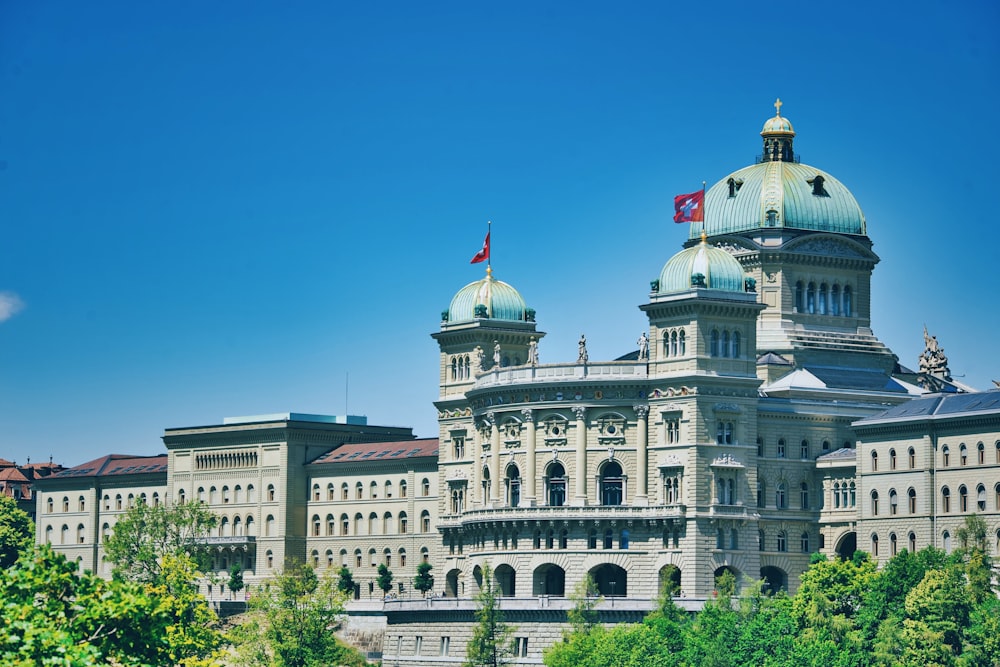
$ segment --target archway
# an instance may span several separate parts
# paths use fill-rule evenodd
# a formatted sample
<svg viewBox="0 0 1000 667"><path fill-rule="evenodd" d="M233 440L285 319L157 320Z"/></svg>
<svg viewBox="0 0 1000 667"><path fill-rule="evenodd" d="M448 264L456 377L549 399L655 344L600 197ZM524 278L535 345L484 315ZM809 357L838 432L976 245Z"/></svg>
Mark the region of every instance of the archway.
<svg viewBox="0 0 1000 667"><path fill-rule="evenodd" d="M474 582L475 582L477 592L482 590L483 584L483 572L480 566L476 565L473 571Z"/></svg>
<svg viewBox="0 0 1000 667"><path fill-rule="evenodd" d="M623 474L622 469L618 462L611 461L605 464L601 472L600 483L600 490L601 504L613 506L621 505L623 501Z"/></svg>
<svg viewBox="0 0 1000 667"><path fill-rule="evenodd" d="M590 570L589 574L594 581L598 590L599 594L605 597L623 597L627 595L627 572L619 566L613 564L605 563Z"/></svg>
<svg viewBox="0 0 1000 667"><path fill-rule="evenodd" d="M760 569L760 576L763 583L762 591L766 593L773 594L783 590L787 590L787 574L779 568L772 566L765 566Z"/></svg>
<svg viewBox="0 0 1000 667"><path fill-rule="evenodd" d="M735 591L738 592L741 586L741 582L742 576L739 570L731 566L718 567L714 572L714 579L716 590L718 587L718 579L727 572L731 574L735 580Z"/></svg>
<svg viewBox="0 0 1000 667"><path fill-rule="evenodd" d="M544 564L535 569L533 573L533 587L532 594L537 596L546 595L560 597L565 596L565 571L557 565L550 564Z"/></svg>
<svg viewBox="0 0 1000 667"><path fill-rule="evenodd" d="M460 572L458 569L452 569L447 573L446 577L444 597L458 598L458 583Z"/></svg>
<svg viewBox="0 0 1000 667"><path fill-rule="evenodd" d="M513 568L507 564L500 564L494 572L495 579L499 590L500 597L514 597L516 593L516 574Z"/></svg>
<svg viewBox="0 0 1000 667"><path fill-rule="evenodd" d="M681 587L681 570L675 565L669 564L660 569L659 574L659 586L660 594L673 596L679 594Z"/></svg>
<svg viewBox="0 0 1000 667"><path fill-rule="evenodd" d="M842 560L847 560L852 558L857 548L857 540L856 533L850 532L841 537L836 544L835 551L838 557Z"/></svg>

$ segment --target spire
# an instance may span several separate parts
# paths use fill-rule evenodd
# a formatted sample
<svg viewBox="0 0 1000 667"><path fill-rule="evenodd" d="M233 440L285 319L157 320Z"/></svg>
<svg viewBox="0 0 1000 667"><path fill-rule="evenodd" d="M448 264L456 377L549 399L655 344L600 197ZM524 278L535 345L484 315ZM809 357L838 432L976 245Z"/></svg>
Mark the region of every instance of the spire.
<svg viewBox="0 0 1000 667"><path fill-rule="evenodd" d="M760 135L764 138L762 161L785 161L790 162L795 161L793 149L793 138L795 134L792 125L788 119L781 116L780 110L784 103L778 98L774 104L776 115L765 123Z"/></svg>

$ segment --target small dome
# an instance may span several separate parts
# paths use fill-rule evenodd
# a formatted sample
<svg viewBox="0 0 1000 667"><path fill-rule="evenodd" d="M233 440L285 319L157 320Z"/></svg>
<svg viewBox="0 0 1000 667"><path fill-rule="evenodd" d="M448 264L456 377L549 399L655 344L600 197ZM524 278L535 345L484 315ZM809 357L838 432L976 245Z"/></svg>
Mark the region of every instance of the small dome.
<svg viewBox="0 0 1000 667"><path fill-rule="evenodd" d="M765 122L760 135L764 136L776 134L781 135L790 135L794 136L795 133L791 123L787 118L781 117L780 112L780 107L784 104L778 99L775 104L776 115Z"/></svg>
<svg viewBox="0 0 1000 667"><path fill-rule="evenodd" d="M489 268L486 277L465 286L454 296L447 312L447 322L459 322L485 318L512 321L533 321L534 313L529 309L520 293L511 285L493 278Z"/></svg>
<svg viewBox="0 0 1000 667"><path fill-rule="evenodd" d="M742 266L731 254L719 248L708 245L703 234L701 243L681 251L668 260L661 272L657 294L664 294L685 291L697 286L718 290L745 292L744 280L745 276ZM702 275L704 284L698 284L698 274Z"/></svg>

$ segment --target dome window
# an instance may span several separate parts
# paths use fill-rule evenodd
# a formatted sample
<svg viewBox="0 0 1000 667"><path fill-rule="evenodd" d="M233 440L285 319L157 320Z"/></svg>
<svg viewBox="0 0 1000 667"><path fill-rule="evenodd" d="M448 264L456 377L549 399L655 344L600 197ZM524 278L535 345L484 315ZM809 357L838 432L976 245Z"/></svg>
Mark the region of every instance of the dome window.
<svg viewBox="0 0 1000 667"><path fill-rule="evenodd" d="M824 187L825 178L821 175L817 174L813 179L807 179L806 183L812 186L812 194L815 196L828 197L830 196Z"/></svg>
<svg viewBox="0 0 1000 667"><path fill-rule="evenodd" d="M740 189L744 181L741 179L729 178L727 182L728 188L728 195L730 198L735 197L737 193Z"/></svg>
<svg viewBox="0 0 1000 667"><path fill-rule="evenodd" d="M766 211L766 227L775 227L777 224L777 211L773 209Z"/></svg>

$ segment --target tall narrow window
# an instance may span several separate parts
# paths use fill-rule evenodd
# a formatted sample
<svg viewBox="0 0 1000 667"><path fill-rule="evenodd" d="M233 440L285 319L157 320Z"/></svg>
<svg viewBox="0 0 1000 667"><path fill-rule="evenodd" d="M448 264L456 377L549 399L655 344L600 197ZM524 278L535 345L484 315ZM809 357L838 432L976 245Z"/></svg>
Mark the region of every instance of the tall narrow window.
<svg viewBox="0 0 1000 667"><path fill-rule="evenodd" d="M916 513L916 492L912 487L907 491L908 499L908 510L911 515Z"/></svg>
<svg viewBox="0 0 1000 667"><path fill-rule="evenodd" d="M730 332L727 330L722 332L720 356L724 357L728 357L730 353Z"/></svg>
<svg viewBox="0 0 1000 667"><path fill-rule="evenodd" d="M843 314L846 318L852 316L853 312L852 288L848 285L843 287Z"/></svg>
<svg viewBox="0 0 1000 667"><path fill-rule="evenodd" d="M831 315L837 316L840 314L841 306L840 299L841 301L839 285L834 284L831 289L830 305Z"/></svg>
<svg viewBox="0 0 1000 667"><path fill-rule="evenodd" d="M685 333L682 329L679 333L679 355L683 357L686 353L686 344Z"/></svg>
<svg viewBox="0 0 1000 667"><path fill-rule="evenodd" d="M874 516L878 516L879 512L879 495L877 490L873 490L871 493L871 514Z"/></svg>
<svg viewBox="0 0 1000 667"><path fill-rule="evenodd" d="M818 296L818 310L819 314L823 315L827 314L828 287L826 283L821 283Z"/></svg>
<svg viewBox="0 0 1000 667"><path fill-rule="evenodd" d="M710 357L716 357L720 356L719 351L719 341L720 339L718 330L713 329L710 334Z"/></svg>
<svg viewBox="0 0 1000 667"><path fill-rule="evenodd" d="M795 310L800 313L805 312L805 295L804 286L802 281L798 281L795 286Z"/></svg>
<svg viewBox="0 0 1000 667"><path fill-rule="evenodd" d="M876 451L872 449L871 456L871 471L878 471L878 455Z"/></svg>
<svg viewBox="0 0 1000 667"><path fill-rule="evenodd" d="M941 492L942 496L942 511L946 513L950 512L950 490L947 486L943 487Z"/></svg>
<svg viewBox="0 0 1000 667"><path fill-rule="evenodd" d="M892 515L897 515L898 511L898 496L895 489L890 489L889 495L890 513Z"/></svg>
<svg viewBox="0 0 1000 667"><path fill-rule="evenodd" d="M915 468L915 451L913 447L908 448L908 461L910 470Z"/></svg>
<svg viewBox="0 0 1000 667"><path fill-rule="evenodd" d="M810 314L814 314L816 311L816 284L811 282L808 285L806 295L806 311Z"/></svg>
<svg viewBox="0 0 1000 667"><path fill-rule="evenodd" d="M731 356L734 358L740 358L741 352L741 336L738 331L734 331L732 335L731 344Z"/></svg>

